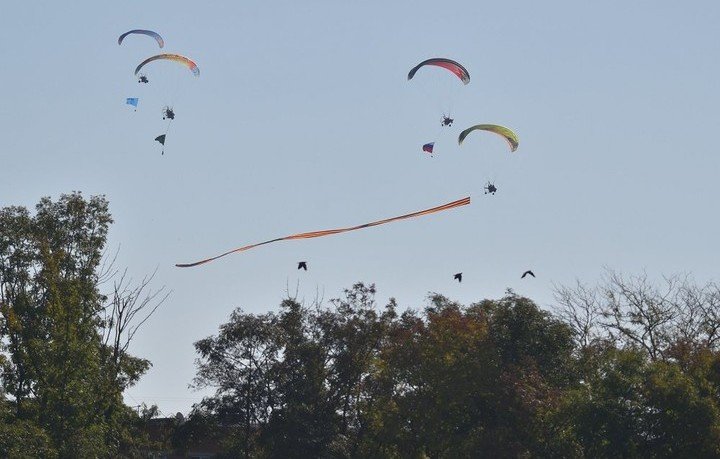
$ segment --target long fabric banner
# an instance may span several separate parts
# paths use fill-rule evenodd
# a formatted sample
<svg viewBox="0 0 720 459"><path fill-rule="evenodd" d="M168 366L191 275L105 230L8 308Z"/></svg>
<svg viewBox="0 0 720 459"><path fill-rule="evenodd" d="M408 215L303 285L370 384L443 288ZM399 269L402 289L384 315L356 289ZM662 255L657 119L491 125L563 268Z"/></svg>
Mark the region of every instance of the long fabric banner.
<svg viewBox="0 0 720 459"><path fill-rule="evenodd" d="M263 245L285 240L316 238L380 225L396 221L430 214L470 204L470 197L466 197L461 199L439 206L407 214L351 227L310 232L295 234L237 248L213 257L191 263L181 263L174 265L181 268L192 267L207 263L233 253L245 251Z"/></svg>

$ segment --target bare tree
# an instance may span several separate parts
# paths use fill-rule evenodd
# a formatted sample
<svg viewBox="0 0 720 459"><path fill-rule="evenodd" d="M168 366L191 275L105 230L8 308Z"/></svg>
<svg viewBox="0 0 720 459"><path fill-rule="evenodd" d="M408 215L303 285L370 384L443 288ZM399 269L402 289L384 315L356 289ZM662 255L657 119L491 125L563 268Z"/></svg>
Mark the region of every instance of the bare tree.
<svg viewBox="0 0 720 459"><path fill-rule="evenodd" d="M559 313L574 330L580 346L588 346L596 339L605 339L621 345L643 349L652 360L665 360L673 357L668 352L681 346L687 346L717 349L720 338L720 290L716 284L696 285L687 274L663 276L661 283L650 282L646 273L633 276L626 276L608 269L606 274L598 286L588 287L578 281L574 287L555 286L555 298L559 305Z"/></svg>
<svg viewBox="0 0 720 459"><path fill-rule="evenodd" d="M555 299L560 306L557 311L560 317L573 329L576 341L582 349L586 348L592 344L595 340L603 336L603 332L600 328L599 320L601 316L601 310L599 304L598 291L583 284L578 280L574 287L559 286L555 285Z"/></svg>
<svg viewBox="0 0 720 459"><path fill-rule="evenodd" d="M169 296L171 292L166 291L164 286L154 291L150 289L150 285L156 274L157 270L136 284L127 276L126 269L113 284L113 289L108 301L102 312L103 317L101 330L103 344L111 350L111 363L119 374L122 364L121 360L127 355L127 350L135 335L140 328Z"/></svg>
<svg viewBox="0 0 720 459"><path fill-rule="evenodd" d="M709 349L717 350L720 339L720 287L716 284L711 282L701 286L685 283L679 289L679 307L683 320L678 322L674 331L678 338L686 343L693 343Z"/></svg>
<svg viewBox="0 0 720 459"><path fill-rule="evenodd" d="M664 285L657 287L649 281L646 274L627 277L609 270L605 284L600 288L604 300L602 309L603 325L613 337L617 335L622 342L640 347L646 351L652 360L663 359L672 339L672 331L677 324L678 320L682 321L678 298L680 289L687 279L676 276L664 277Z"/></svg>

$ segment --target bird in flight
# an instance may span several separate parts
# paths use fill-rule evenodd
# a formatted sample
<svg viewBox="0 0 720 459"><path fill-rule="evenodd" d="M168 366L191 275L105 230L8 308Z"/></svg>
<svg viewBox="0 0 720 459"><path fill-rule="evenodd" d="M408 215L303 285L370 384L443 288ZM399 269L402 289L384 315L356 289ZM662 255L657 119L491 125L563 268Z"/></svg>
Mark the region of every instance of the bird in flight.
<svg viewBox="0 0 720 459"><path fill-rule="evenodd" d="M299 263L298 261L298 265L297 269L304 269L306 272L307 270L307 262L305 261L300 261Z"/></svg>
<svg viewBox="0 0 720 459"><path fill-rule="evenodd" d="M454 275L454 279L458 280L458 282L462 282L462 273L457 273Z"/></svg>
<svg viewBox="0 0 720 459"><path fill-rule="evenodd" d="M527 275L531 275L534 279L536 277L534 273L530 270L526 270L522 275L521 278L525 278Z"/></svg>

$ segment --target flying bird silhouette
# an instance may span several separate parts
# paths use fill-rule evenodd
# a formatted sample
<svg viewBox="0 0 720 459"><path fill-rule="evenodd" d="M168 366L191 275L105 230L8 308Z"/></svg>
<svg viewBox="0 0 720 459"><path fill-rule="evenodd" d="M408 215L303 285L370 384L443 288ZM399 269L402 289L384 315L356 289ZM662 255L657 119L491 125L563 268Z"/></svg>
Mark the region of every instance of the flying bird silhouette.
<svg viewBox="0 0 720 459"><path fill-rule="evenodd" d="M532 276L534 278L536 277L534 273L530 270L526 270L522 275L521 278L525 278L528 274Z"/></svg>
<svg viewBox="0 0 720 459"><path fill-rule="evenodd" d="M458 280L458 282L462 282L462 273L457 273L454 275L454 279Z"/></svg>
<svg viewBox="0 0 720 459"><path fill-rule="evenodd" d="M306 272L307 270L307 262L305 261L300 261L299 263L298 261L298 265L297 269L304 269Z"/></svg>

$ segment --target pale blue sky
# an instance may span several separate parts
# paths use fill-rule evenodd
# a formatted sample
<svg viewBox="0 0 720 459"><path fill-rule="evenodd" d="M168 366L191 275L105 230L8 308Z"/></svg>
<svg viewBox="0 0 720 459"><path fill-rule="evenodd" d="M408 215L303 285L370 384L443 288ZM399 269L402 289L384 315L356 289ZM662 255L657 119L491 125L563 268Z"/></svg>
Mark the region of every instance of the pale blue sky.
<svg viewBox="0 0 720 459"><path fill-rule="evenodd" d="M465 303L501 295L508 286L549 308L553 283L596 280L605 266L632 273L646 269L651 276L689 270L700 281L718 277L718 210L720 160L717 149L720 66L720 3L713 1L529 1L458 1L318 1L232 2L144 1L4 2L0 19L3 103L0 108L0 205L33 205L43 196L79 190L87 195L106 194L116 221L111 232L111 247L121 244L119 263L138 278L158 267L156 282L174 293L137 337L131 351L152 361L154 366L127 398L128 403L157 403L165 414L186 410L203 395L186 389L195 374L193 342L215 332L236 306L258 313L276 309L288 286L310 301L318 290L328 300L356 281L376 282L381 304L394 295L402 307L422 307L430 290ZM193 269L176 269L173 263L194 261L242 245L298 232L353 225L438 205L471 194L471 206L423 218L321 239L277 243ZM138 86L132 72L141 59L159 52L153 40L134 37L118 47L117 35L132 28L150 28L165 37L165 50L194 57L202 72L198 80L180 69L160 65L147 71L151 85ZM423 59L441 56L462 61L473 77L466 87L429 69L406 81L407 70ZM506 124L518 133L521 147L511 156L501 138L476 133L459 148L454 140L461 128L478 123ZM165 102L173 103L177 117L168 136L165 156L152 138L165 131L160 111ZM457 123L451 129L438 129L446 95ZM490 198L481 191L487 179L495 180L500 192ZM421 145L436 140L435 157L423 156ZM137 113L124 104L125 97L141 97ZM538 278L520 282L519 275L531 267ZM308 273L295 270L298 259L310 262ZM451 280L457 271L465 272L462 285Z"/></svg>

